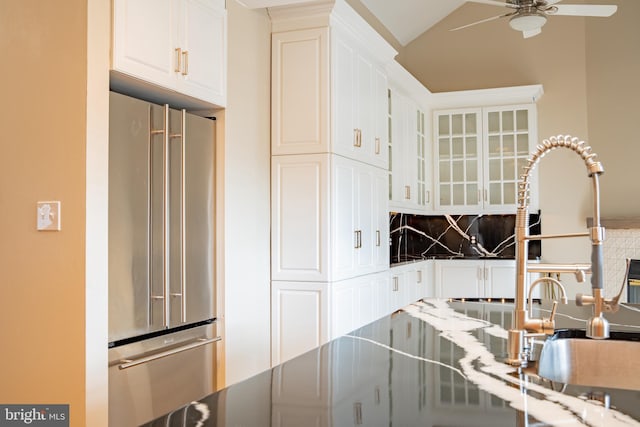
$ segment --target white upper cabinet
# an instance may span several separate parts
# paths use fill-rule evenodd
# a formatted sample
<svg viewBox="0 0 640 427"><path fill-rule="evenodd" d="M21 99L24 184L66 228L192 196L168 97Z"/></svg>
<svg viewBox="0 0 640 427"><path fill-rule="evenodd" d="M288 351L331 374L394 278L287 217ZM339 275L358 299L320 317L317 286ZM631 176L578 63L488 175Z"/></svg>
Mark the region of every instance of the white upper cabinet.
<svg viewBox="0 0 640 427"><path fill-rule="evenodd" d="M112 59L112 68L118 80L127 79L132 86L137 81L203 101L203 103L223 107L226 103L226 13L224 0L113 0Z"/></svg>
<svg viewBox="0 0 640 427"><path fill-rule="evenodd" d="M413 213L429 213L432 208L432 166L430 130L431 114L427 108L429 92L406 71L397 66L390 68L390 80L388 120L390 129L388 143L388 149L391 160L389 166L389 175L390 179L389 198L391 208Z"/></svg>
<svg viewBox="0 0 640 427"><path fill-rule="evenodd" d="M272 129L272 155L333 153L386 169L388 165L387 136L387 81L384 63L391 60L396 53L377 33L361 22L361 18L343 2L338 2L321 17L303 17L310 12L303 7L270 10L274 28L272 36L272 113L274 118Z"/></svg>
<svg viewBox="0 0 640 427"><path fill-rule="evenodd" d="M515 213L517 204L517 187L524 167L537 142L537 111L534 103L499 105L500 101L526 100L537 101L542 94L541 86L496 89L448 94L452 98L447 100L447 94L438 94L436 102L443 102L450 106L460 103L476 104L470 107L459 107L434 111L433 154L435 189L434 207L436 211L451 213ZM537 191L533 190L532 210L537 209ZM532 188L538 184L535 173L532 180Z"/></svg>
<svg viewBox="0 0 640 427"><path fill-rule="evenodd" d="M529 156L535 146L537 137L536 126L536 110L534 104L440 111L435 112L434 120L436 129L434 138L436 142L435 164L437 185L436 190L436 203L437 209L451 213L478 212L515 213L517 202L517 193L518 181Z"/></svg>
<svg viewBox="0 0 640 427"><path fill-rule="evenodd" d="M331 92L333 101L332 116L334 125L333 146L336 153L384 168L388 167L387 143L386 138L388 133L386 124L387 98L387 80L384 72L369 55L363 54L357 48L357 42L350 40L347 34L338 28L332 28L332 78L333 86Z"/></svg>

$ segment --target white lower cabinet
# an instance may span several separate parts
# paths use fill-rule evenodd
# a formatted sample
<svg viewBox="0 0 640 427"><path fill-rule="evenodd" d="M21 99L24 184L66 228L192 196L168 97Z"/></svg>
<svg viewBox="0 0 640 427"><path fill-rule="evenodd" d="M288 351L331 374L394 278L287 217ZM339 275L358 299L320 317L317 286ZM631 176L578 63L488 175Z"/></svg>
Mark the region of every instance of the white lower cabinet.
<svg viewBox="0 0 640 427"><path fill-rule="evenodd" d="M515 261L509 260L493 260L489 261L479 260L435 260L436 296L442 298L513 298L515 293Z"/></svg>
<svg viewBox="0 0 640 427"><path fill-rule="evenodd" d="M434 296L433 267L433 261L427 260L407 264L394 267L390 269L390 282L391 296L389 299L389 312L395 311L405 306L422 298Z"/></svg>
<svg viewBox="0 0 640 427"><path fill-rule="evenodd" d="M272 361L274 365L281 363L374 321L389 313L390 308L387 302L390 294L389 277L388 271L386 271L335 282L296 282L272 281Z"/></svg>
<svg viewBox="0 0 640 427"><path fill-rule="evenodd" d="M516 265L515 260L435 260L434 269L436 294L437 298L478 298L511 299L515 298L516 278ZM534 290L533 296L539 299L539 288ZM533 278L529 277L529 284Z"/></svg>

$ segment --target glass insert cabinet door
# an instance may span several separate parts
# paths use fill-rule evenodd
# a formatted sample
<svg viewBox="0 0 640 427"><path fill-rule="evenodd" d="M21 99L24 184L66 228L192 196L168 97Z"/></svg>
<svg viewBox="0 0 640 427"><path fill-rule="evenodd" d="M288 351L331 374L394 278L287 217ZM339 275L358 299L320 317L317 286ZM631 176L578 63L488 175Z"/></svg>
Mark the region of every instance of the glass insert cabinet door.
<svg viewBox="0 0 640 427"><path fill-rule="evenodd" d="M445 111L435 112L436 153L435 151L436 165L437 192L436 202L439 207L480 207L482 202L482 147L481 143L482 133L482 109L468 109L466 110Z"/></svg>
<svg viewBox="0 0 640 427"><path fill-rule="evenodd" d="M517 206L517 185L531 151L531 143L535 141L535 135L532 131L532 124L534 113L532 106L515 106L484 110L483 122L486 164L484 181L486 193L484 203L489 206Z"/></svg>
<svg viewBox="0 0 640 427"><path fill-rule="evenodd" d="M537 137L535 105L522 105L436 111L434 116L436 148L436 209L446 210L452 213L475 212L514 212L517 204L517 188L519 179Z"/></svg>

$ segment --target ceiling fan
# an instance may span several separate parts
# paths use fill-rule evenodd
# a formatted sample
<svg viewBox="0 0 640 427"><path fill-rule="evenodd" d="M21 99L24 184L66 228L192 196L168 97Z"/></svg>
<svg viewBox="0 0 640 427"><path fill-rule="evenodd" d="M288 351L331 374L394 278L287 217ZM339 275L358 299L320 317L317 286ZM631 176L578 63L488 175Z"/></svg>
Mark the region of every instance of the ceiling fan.
<svg viewBox="0 0 640 427"><path fill-rule="evenodd" d="M613 5L564 4L556 4L563 0L507 0L503 1L491 0L466 0L468 1L512 9L510 12L478 21L449 30L454 31L502 18L509 17L509 24L514 30L521 31L524 38L529 38L541 33L541 29L547 20L547 16L557 15L574 16L601 17L607 17L612 15L617 11L617 6Z"/></svg>

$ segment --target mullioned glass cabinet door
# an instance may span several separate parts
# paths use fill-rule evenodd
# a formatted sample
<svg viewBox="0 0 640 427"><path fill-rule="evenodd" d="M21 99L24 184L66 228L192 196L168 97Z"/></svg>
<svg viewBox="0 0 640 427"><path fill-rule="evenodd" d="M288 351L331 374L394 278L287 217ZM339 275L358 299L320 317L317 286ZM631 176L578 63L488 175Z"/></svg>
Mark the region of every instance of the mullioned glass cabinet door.
<svg viewBox="0 0 640 427"><path fill-rule="evenodd" d="M520 105L437 111L434 116L436 149L435 156L436 176L436 210L452 213L484 212L501 213L514 213L517 206L517 193L518 183L537 138L536 123L536 111L534 105Z"/></svg>
<svg viewBox="0 0 640 427"><path fill-rule="evenodd" d="M486 207L507 206L517 206L517 186L531 151L531 142L535 140L532 127L533 106L519 106L501 107L493 109L485 109L483 127L484 131L486 167L485 172L485 189L484 202Z"/></svg>
<svg viewBox="0 0 640 427"><path fill-rule="evenodd" d="M477 208L481 206L482 181L482 156L481 109L470 109L466 110L446 111L437 112L435 117L436 127L436 166L437 190L436 201L437 207L444 208L448 207Z"/></svg>

